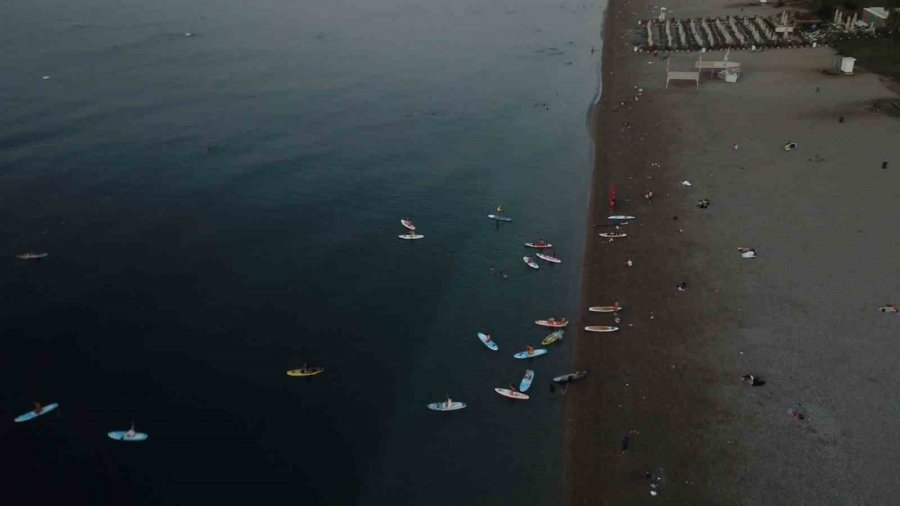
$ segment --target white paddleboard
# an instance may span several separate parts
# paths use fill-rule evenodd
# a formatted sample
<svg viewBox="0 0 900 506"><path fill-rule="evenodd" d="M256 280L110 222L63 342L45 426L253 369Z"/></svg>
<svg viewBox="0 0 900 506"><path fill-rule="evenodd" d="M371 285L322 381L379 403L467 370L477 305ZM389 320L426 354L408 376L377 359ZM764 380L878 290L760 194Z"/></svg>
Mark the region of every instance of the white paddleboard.
<svg viewBox="0 0 900 506"><path fill-rule="evenodd" d="M42 407L38 413L33 410L19 416L14 419L14 422L19 423L29 421L45 414L52 411L58 407L58 403L52 403Z"/></svg>
<svg viewBox="0 0 900 506"><path fill-rule="evenodd" d="M609 238L623 238L627 236L627 234L619 232L604 232L599 234L600 237Z"/></svg>
<svg viewBox="0 0 900 506"><path fill-rule="evenodd" d="M608 217L608 220L624 221L625 220L633 220L637 218L635 216L627 215L613 215Z"/></svg>
<svg viewBox="0 0 900 506"><path fill-rule="evenodd" d="M525 359L537 357L548 353L548 350L544 349L535 349L529 354L528 350L520 352L513 354L514 358L519 359Z"/></svg>
<svg viewBox="0 0 900 506"><path fill-rule="evenodd" d="M534 261L532 257L527 256L523 256L523 260L530 268L535 269L539 269L539 265Z"/></svg>
<svg viewBox="0 0 900 506"><path fill-rule="evenodd" d="M508 398L519 400L527 400L530 398L528 395L512 390L504 388L495 388L494 390L499 394Z"/></svg>
<svg viewBox="0 0 900 506"><path fill-rule="evenodd" d="M552 244L548 243L542 243L544 244L538 243L528 242L524 244L526 245L524 246L537 249L552 248Z"/></svg>
<svg viewBox="0 0 900 506"><path fill-rule="evenodd" d="M431 403L427 405L428 409L436 411L453 411L462 409L468 406L463 402L453 401L449 399L447 401Z"/></svg>
<svg viewBox="0 0 900 506"><path fill-rule="evenodd" d="M538 252L536 255L539 258L549 262L558 264L562 262L561 259Z"/></svg>
<svg viewBox="0 0 900 506"><path fill-rule="evenodd" d="M497 344L493 340L490 335L485 334L481 332L477 333L479 339L485 344L485 346L494 351L497 351L499 348Z"/></svg>
<svg viewBox="0 0 900 506"><path fill-rule="evenodd" d="M587 308L590 312L609 313L617 312L621 310L622 306L617 307L613 306L595 306Z"/></svg>
<svg viewBox="0 0 900 506"><path fill-rule="evenodd" d="M619 330L619 328L614 326L588 326L584 329L589 332L614 332Z"/></svg>
<svg viewBox="0 0 900 506"><path fill-rule="evenodd" d="M408 240L416 240L424 238L424 235L415 234L413 233L409 233L411 234L399 235L397 236L401 239Z"/></svg>
<svg viewBox="0 0 900 506"><path fill-rule="evenodd" d="M489 214L488 216L489 218L497 221L506 222L511 222L512 220L511 219L501 215Z"/></svg>

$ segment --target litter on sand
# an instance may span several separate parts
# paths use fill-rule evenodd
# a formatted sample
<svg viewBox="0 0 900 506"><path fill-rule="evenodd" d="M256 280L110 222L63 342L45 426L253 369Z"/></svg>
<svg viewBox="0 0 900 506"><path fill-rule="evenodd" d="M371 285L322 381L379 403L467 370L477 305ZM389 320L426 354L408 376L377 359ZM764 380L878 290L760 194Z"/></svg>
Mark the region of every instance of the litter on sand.
<svg viewBox="0 0 900 506"><path fill-rule="evenodd" d="M681 182L682 185L686 187L691 187L692 185L692 183L686 180L685 180Z"/></svg>
<svg viewBox="0 0 900 506"><path fill-rule="evenodd" d="M761 379L758 375L750 374L741 377L741 383L751 386L761 386L765 384L765 381Z"/></svg>
<svg viewBox="0 0 900 506"><path fill-rule="evenodd" d="M680 292L685 292L687 287L687 283L682 281L683 282L679 282L676 286L677 291Z"/></svg>
<svg viewBox="0 0 900 506"><path fill-rule="evenodd" d="M745 247L739 247L738 250L741 254L742 258L750 259L752 258L756 258L756 252L755 248Z"/></svg>
<svg viewBox="0 0 900 506"><path fill-rule="evenodd" d="M790 143L786 143L783 147L785 151L790 151L796 148L797 144L793 142L788 142Z"/></svg>

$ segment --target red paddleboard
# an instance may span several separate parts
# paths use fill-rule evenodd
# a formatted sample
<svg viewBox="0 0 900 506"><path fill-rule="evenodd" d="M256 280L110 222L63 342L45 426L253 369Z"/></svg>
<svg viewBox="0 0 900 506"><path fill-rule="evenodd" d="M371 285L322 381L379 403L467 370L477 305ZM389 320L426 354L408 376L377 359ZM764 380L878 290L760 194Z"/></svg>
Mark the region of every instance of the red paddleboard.
<svg viewBox="0 0 900 506"><path fill-rule="evenodd" d="M555 328L559 328L567 326L568 322L567 318L554 319L556 318L551 318L547 319L541 320L536 320L535 324L542 326Z"/></svg>

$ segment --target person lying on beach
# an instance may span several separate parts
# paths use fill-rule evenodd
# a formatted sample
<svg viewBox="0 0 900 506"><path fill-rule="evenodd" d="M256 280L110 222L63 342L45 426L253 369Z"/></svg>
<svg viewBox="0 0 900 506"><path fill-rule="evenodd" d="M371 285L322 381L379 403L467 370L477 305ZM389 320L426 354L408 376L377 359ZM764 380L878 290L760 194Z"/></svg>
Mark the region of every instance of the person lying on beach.
<svg viewBox="0 0 900 506"><path fill-rule="evenodd" d="M702 200L698 200L696 206L699 208L704 209L709 207L710 203L709 199L700 199Z"/></svg>
<svg viewBox="0 0 900 506"><path fill-rule="evenodd" d="M898 305L896 304L887 304L879 308L880 311L886 313L898 313Z"/></svg>

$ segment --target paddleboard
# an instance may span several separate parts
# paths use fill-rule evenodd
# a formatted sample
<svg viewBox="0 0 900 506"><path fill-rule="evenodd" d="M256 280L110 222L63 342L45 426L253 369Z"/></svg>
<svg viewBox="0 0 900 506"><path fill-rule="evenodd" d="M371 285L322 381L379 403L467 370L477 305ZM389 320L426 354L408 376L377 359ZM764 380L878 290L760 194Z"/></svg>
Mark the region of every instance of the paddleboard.
<svg viewBox="0 0 900 506"><path fill-rule="evenodd" d="M537 357L548 353L548 350L544 349L534 349L530 355L528 351L524 351L516 353L512 356L517 359L525 359Z"/></svg>
<svg viewBox="0 0 900 506"><path fill-rule="evenodd" d="M58 407L58 403L52 403L42 407L40 411L36 413L34 410L30 411L15 418L13 422L19 423L29 421L45 414L52 411Z"/></svg>
<svg viewBox="0 0 900 506"><path fill-rule="evenodd" d="M311 367L309 368L305 368L290 370L288 370L286 374L293 377L308 377L315 376L324 372L324 368L320 367Z"/></svg>
<svg viewBox="0 0 900 506"><path fill-rule="evenodd" d="M489 214L488 216L489 218L497 221L506 222L510 222L513 220L511 219L501 215Z"/></svg>
<svg viewBox="0 0 900 506"><path fill-rule="evenodd" d="M564 330L557 330L545 337L541 342L542 346L547 346L552 344L558 341L561 341L564 335Z"/></svg>
<svg viewBox="0 0 900 506"><path fill-rule="evenodd" d="M447 401L431 403L427 405L428 409L436 411L450 411L459 410L467 407L467 404L463 402L453 401L449 399Z"/></svg>
<svg viewBox="0 0 900 506"><path fill-rule="evenodd" d="M534 262L533 258L528 256L523 256L523 261L530 267L534 269L539 269L539 265L535 262Z"/></svg>
<svg viewBox="0 0 900 506"><path fill-rule="evenodd" d="M525 246L536 249L551 248L552 244L544 242L544 243L539 242L533 243L535 242L526 242Z"/></svg>
<svg viewBox="0 0 900 506"><path fill-rule="evenodd" d="M138 442L147 440L149 436L147 434L138 432L133 432L130 436L128 431L113 431L108 433L108 437L112 439L120 441L133 442Z"/></svg>
<svg viewBox="0 0 900 506"><path fill-rule="evenodd" d="M584 329L589 332L612 332L620 330L618 327L610 326L588 326Z"/></svg>
<svg viewBox="0 0 900 506"><path fill-rule="evenodd" d="M420 235L412 233L408 234L402 235L398 235L399 239L410 240L416 240L424 238L424 235Z"/></svg>
<svg viewBox="0 0 900 506"><path fill-rule="evenodd" d="M530 387L532 383L534 376L534 370L528 369L520 383L519 390L521 392L526 392Z"/></svg>
<svg viewBox="0 0 900 506"><path fill-rule="evenodd" d="M613 215L608 217L609 220L615 220L619 221L628 220L633 220L637 218L635 216L627 215Z"/></svg>
<svg viewBox="0 0 900 506"><path fill-rule="evenodd" d="M24 253L16 255L17 259L32 260L37 260L48 257L48 253L36 253L30 252L28 253Z"/></svg>
<svg viewBox="0 0 900 506"><path fill-rule="evenodd" d="M412 221L408 219L401 219L400 221L402 225L403 226L409 230L414 231L416 230L416 228Z"/></svg>
<svg viewBox="0 0 900 506"><path fill-rule="evenodd" d="M527 400L530 398L528 395L512 390L504 388L495 388L494 390L499 394L508 398L519 400Z"/></svg>
<svg viewBox="0 0 900 506"><path fill-rule="evenodd" d="M595 306L587 308L590 312L609 313L617 312L621 310L622 306Z"/></svg>
<svg viewBox="0 0 900 506"><path fill-rule="evenodd" d="M553 256L547 255L543 253L538 252L536 255L537 257L549 262L558 264L561 263L561 259L557 258Z"/></svg>
<svg viewBox="0 0 900 506"><path fill-rule="evenodd" d="M576 372L554 377L552 381L556 383L564 383L577 380L583 378L589 374L587 370L576 371Z"/></svg>
<svg viewBox="0 0 900 506"><path fill-rule="evenodd" d="M490 336L481 332L477 333L479 339L485 344L485 346L494 351L496 351L499 349L498 345L494 342Z"/></svg>
<svg viewBox="0 0 900 506"><path fill-rule="evenodd" d="M535 324L542 326L554 328L559 328L567 326L568 322L567 318L563 318L559 320L551 319L536 320Z"/></svg>
<svg viewBox="0 0 900 506"><path fill-rule="evenodd" d="M623 238L627 236L627 234L619 232L604 232L599 234L600 237L609 238Z"/></svg>

